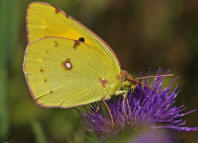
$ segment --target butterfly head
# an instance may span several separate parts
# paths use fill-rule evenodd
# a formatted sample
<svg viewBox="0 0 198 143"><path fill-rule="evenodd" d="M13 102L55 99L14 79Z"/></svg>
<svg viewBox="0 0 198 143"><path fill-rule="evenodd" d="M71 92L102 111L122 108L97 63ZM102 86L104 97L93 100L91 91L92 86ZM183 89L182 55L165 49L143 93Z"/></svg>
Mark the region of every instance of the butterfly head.
<svg viewBox="0 0 198 143"><path fill-rule="evenodd" d="M130 91L128 90L133 89L138 85L138 81L137 80L133 78L134 77L125 70L122 70L120 76L119 74L118 78L121 79L122 83L121 90L126 91Z"/></svg>

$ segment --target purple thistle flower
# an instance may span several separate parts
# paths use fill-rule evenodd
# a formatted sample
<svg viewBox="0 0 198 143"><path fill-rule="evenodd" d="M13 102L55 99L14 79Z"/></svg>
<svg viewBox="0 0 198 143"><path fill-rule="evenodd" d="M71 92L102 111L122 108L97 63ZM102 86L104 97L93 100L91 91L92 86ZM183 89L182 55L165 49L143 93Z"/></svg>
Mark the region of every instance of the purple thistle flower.
<svg viewBox="0 0 198 143"><path fill-rule="evenodd" d="M140 126L147 125L152 126L152 128L157 129L162 128L171 129L179 131L198 131L198 127L186 127L186 121L183 120L182 117L195 111L195 109L185 113L182 113L185 109L184 105L178 106L175 105L175 99L180 92L177 87L171 91L171 85L177 78L174 79L167 87L163 88L163 84L164 78L160 77L154 79L152 83L147 78L144 83L144 84L148 85L153 88L151 88L144 86L140 82L134 90L130 90L124 99L123 96L117 96L107 101L107 103L111 111L112 116L114 121L114 126L112 129L112 122L107 109L102 107L102 102L95 103L91 104L91 107L87 109L83 112L77 109L79 114L84 120L89 129L93 130L97 134L103 137L107 135L107 134L112 135L119 133L122 129L127 128L139 128ZM162 73L162 69L159 69L156 75L160 75Z"/></svg>

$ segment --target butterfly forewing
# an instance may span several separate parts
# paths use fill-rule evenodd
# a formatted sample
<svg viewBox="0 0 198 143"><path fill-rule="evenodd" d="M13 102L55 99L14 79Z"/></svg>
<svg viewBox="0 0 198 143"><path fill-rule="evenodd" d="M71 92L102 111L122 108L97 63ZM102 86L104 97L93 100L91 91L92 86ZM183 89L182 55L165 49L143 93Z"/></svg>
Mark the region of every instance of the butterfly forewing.
<svg viewBox="0 0 198 143"><path fill-rule="evenodd" d="M82 41L92 47L94 47L101 51L105 54L110 57L113 62L117 67L118 68L120 68L118 59L111 48L100 38L90 30L83 25L79 22L71 17L66 13L65 13L61 10L49 4L41 2L33 2L31 3L30 3L27 9L26 21L27 23L27 35L29 43L30 43L35 40L42 38L51 36L56 37L63 37L69 39L78 40Z"/></svg>

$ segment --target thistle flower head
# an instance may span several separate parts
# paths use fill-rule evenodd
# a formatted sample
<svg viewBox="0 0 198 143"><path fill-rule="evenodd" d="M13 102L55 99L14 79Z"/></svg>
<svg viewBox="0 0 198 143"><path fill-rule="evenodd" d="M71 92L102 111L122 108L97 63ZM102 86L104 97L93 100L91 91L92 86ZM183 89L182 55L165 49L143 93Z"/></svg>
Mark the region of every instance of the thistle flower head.
<svg viewBox="0 0 198 143"><path fill-rule="evenodd" d="M198 131L198 127L190 127L186 126L186 121L183 120L182 117L195 111L195 109L185 113L182 113L185 109L184 105L178 106L175 105L175 100L177 96L180 92L176 86L173 90L171 87L172 83L178 78L175 78L167 87L163 88L164 77L156 77L152 83L147 79L145 80L144 84L148 85L153 88L151 88L144 86L139 82L139 83L134 90L130 90L127 94L125 98L122 96L117 96L107 101L109 107L113 118L114 126L112 129L112 122L107 110L107 109L102 107L102 102L96 103L91 104L91 107L87 109L83 112L77 109L77 110L80 115L84 120L88 128L94 131L100 136L104 136L108 134L113 135L119 133L122 129L127 128L137 128L141 126L146 124L156 129L160 128L164 128L173 129L179 131ZM160 68L155 75L159 75L163 72ZM158 92L154 91L155 88Z"/></svg>

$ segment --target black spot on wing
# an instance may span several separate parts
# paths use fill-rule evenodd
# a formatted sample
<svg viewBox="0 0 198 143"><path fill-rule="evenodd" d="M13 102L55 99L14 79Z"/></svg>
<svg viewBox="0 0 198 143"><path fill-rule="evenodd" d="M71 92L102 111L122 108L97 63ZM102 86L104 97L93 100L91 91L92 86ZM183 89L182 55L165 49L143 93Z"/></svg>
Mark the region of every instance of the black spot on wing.
<svg viewBox="0 0 198 143"><path fill-rule="evenodd" d="M82 37L81 36L78 40L78 41L83 42L85 42L85 39Z"/></svg>

